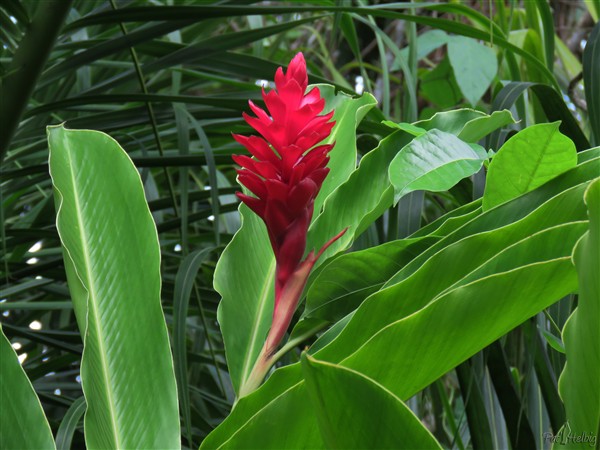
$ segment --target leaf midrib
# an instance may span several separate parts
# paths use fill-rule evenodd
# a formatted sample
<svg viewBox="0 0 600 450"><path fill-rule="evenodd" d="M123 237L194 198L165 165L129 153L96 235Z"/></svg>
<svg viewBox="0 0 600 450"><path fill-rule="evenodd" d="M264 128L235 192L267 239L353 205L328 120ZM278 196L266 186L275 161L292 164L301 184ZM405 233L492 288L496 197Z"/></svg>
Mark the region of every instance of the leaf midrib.
<svg viewBox="0 0 600 450"><path fill-rule="evenodd" d="M250 373L251 369L252 355L254 354L257 341L258 329L260 328L261 318L264 317L264 312L268 297L269 288L272 284L274 273L275 258L272 256L268 272L269 274L264 283L260 296L259 306L256 310L254 317L252 332L248 350L245 354L242 369L242 378L241 383L244 384Z"/></svg>
<svg viewBox="0 0 600 450"><path fill-rule="evenodd" d="M89 325L89 309L91 305L95 319L94 323L94 327L98 337L98 343L100 351L99 357L102 370L104 385L107 394L111 426L115 440L116 448L122 448L119 436L118 425L116 422L116 413L114 409L114 403L112 390L108 381L109 377L107 362L105 356L103 337L104 333L100 324L97 305L95 299L97 295L94 281L89 270L91 266L89 249L87 243L88 242L83 219L81 215L79 192L74 174L70 145L68 145L67 156L69 164L71 180L73 187L76 214L76 218L79 226L79 233L81 241L85 263L85 274L88 285L85 286L88 293L86 315L86 326L84 344L84 351L88 335L87 328ZM74 265L76 274L81 278L79 272Z"/></svg>

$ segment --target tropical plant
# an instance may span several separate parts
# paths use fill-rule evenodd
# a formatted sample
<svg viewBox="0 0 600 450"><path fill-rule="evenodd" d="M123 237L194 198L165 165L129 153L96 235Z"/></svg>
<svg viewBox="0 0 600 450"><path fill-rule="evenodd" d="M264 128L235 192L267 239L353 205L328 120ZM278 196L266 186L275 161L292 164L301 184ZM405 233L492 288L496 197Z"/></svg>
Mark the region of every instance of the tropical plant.
<svg viewBox="0 0 600 450"><path fill-rule="evenodd" d="M497 1L478 5L435 3L394 4L349 2L177 4L134 2L35 2L10 0L1 4L2 61L2 296L0 448L148 448L300 448L556 448L598 445L600 360L598 271L600 143L598 25L588 34L600 10L597 2L562 3ZM307 56L309 81L325 103L311 111L314 119L335 124L323 144L312 151L330 170L319 189L300 202L305 232L280 236L297 247L294 258L277 246L257 214L235 201L236 174L231 156L245 151L234 140L259 153L246 137L253 132L240 120L250 98L259 109L263 84L269 113L276 118L272 80L278 66L299 75L287 62L300 50ZM273 342L266 365L252 375L271 327L276 296L276 261L310 261ZM260 198L264 193L248 175L248 168L264 179L253 158L237 157L243 167L238 180ZM303 251L326 247L317 261ZM278 157L290 150L269 139ZM252 206L255 196L247 191L240 197ZM314 201L312 222L306 205Z"/></svg>

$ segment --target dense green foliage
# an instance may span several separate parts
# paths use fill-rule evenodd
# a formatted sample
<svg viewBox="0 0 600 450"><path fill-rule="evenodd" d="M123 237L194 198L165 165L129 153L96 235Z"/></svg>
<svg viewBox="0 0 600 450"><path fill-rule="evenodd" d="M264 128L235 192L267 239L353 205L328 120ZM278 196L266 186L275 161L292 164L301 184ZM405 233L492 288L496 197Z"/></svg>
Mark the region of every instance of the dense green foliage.
<svg viewBox="0 0 600 450"><path fill-rule="evenodd" d="M48 423L58 448L203 448L391 447L420 448L549 448L558 432L598 437L600 364L598 276L598 234L600 155L600 49L599 2L503 1L462 3L308 2L152 2L7 0L0 5L1 62L0 148L2 213L0 447L53 448ZM251 133L241 117L249 99L261 104L260 89L299 50L307 58L310 83L320 84L329 110L336 109L331 172L318 198L307 249L317 248L345 226L349 231L326 251L313 273L274 372L255 393L236 400L270 327L274 260L263 224L243 205L238 212L236 174L231 155L243 152L230 132Z"/></svg>

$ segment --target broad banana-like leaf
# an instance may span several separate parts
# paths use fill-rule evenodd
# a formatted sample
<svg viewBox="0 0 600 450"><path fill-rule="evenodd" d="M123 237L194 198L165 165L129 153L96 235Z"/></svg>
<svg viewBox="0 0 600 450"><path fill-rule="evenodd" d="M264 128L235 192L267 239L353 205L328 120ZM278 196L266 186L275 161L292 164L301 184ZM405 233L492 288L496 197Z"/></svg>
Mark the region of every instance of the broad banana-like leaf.
<svg viewBox="0 0 600 450"><path fill-rule="evenodd" d="M160 300L160 249L155 225L146 202L140 177L133 163L117 142L104 133L87 130L67 130L62 126L48 127L50 173L54 187L57 215L57 227L62 244L68 283L77 319L84 343L81 367L81 382L87 405L84 422L86 443L89 449L171 449L180 447L179 415L175 378L167 331Z"/></svg>
<svg viewBox="0 0 600 450"><path fill-rule="evenodd" d="M0 449L40 450L45 449L56 449L50 427L38 398L29 380L18 359L17 354L4 334L0 325Z"/></svg>
<svg viewBox="0 0 600 450"><path fill-rule="evenodd" d="M270 326L273 310L275 261L266 229L261 219L244 205L240 205L242 225L219 259L214 278L215 289L223 296L218 311L218 319L224 339L229 371L234 388L236 392L247 378L262 347ZM329 166L331 170L315 204L315 212L319 211L317 203L321 204L337 186L330 180L344 181L354 169L356 162L355 128L375 102L371 94L354 99L342 93L334 95L334 87L320 85L321 95L326 99L326 111L335 107L334 119L336 124L327 142L337 142L332 152ZM324 243L342 230L344 226L338 225L336 232L328 236L320 235Z"/></svg>
<svg viewBox="0 0 600 450"><path fill-rule="evenodd" d="M379 383L361 373L342 366L317 360L303 353L302 367L306 385L317 417L321 434L328 448L333 449L366 448L409 450L430 450L442 448L431 434L403 401Z"/></svg>
<svg viewBox="0 0 600 450"><path fill-rule="evenodd" d="M565 404L567 422L562 431L561 439L556 439L554 448L590 448L590 438L597 437L600 426L600 278L600 178L590 185L586 192L585 197L589 212L589 230L578 242L574 252L573 259L578 272L579 284L578 306L566 323L562 335L567 357L567 361L559 382L559 391Z"/></svg>

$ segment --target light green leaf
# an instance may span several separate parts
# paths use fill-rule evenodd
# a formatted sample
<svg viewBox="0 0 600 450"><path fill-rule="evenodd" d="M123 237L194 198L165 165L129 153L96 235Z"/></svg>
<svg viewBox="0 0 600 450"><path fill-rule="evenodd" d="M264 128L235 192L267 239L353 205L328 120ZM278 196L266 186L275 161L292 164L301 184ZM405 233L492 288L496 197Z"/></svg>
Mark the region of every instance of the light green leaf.
<svg viewBox="0 0 600 450"><path fill-rule="evenodd" d="M410 192L417 190L442 191L448 190L462 179L476 173L482 166L487 157L485 150L476 144L467 144L451 134L434 129L416 138L399 152L389 166L389 177L394 189L394 200L395 204L403 196Z"/></svg>
<svg viewBox="0 0 600 450"><path fill-rule="evenodd" d="M424 450L441 449L440 445L410 409L394 394L374 380L361 373L339 365L317 360L304 353L302 357L302 367L307 389L317 417L321 434L328 448L337 449L362 448Z"/></svg>
<svg viewBox="0 0 600 450"><path fill-rule="evenodd" d="M450 111L438 112L428 119L415 122L414 125L427 130L439 129L438 130L450 133L458 136L467 123L476 119L487 117L485 113L469 108L463 108L459 109L454 109Z"/></svg>
<svg viewBox="0 0 600 450"><path fill-rule="evenodd" d="M351 173L355 170L357 162L356 136L354 131L367 113L378 103L370 93L366 93L359 97L353 98L342 92L336 92L335 86L320 84L319 88L322 96L326 102L324 113L335 110L333 120L337 123L331 134L323 143L336 143L329 155L330 160L328 164L330 171L323 184L315 201L314 209L316 217L320 211L324 201L338 186L347 180Z"/></svg>
<svg viewBox="0 0 600 450"><path fill-rule="evenodd" d="M476 40L460 36L451 36L448 40L448 55L450 63L453 69L456 81L463 95L471 105L476 105L479 100L483 95L496 75L498 68L497 58L494 50L490 47L480 44Z"/></svg>
<svg viewBox="0 0 600 450"><path fill-rule="evenodd" d="M265 226L261 219L244 205L240 205L242 225L219 259L215 273L214 282L215 289L223 296L218 311L218 318L225 344L229 372L236 393L247 378L262 347L270 326L273 312L275 260ZM331 170L323 186L315 204L315 217L320 210L319 206L334 189L350 175L356 164L356 148L355 129L362 118L375 103L374 98L368 94L355 99L341 93L334 95L334 86L318 85L327 103L326 110L335 107L334 119L336 124L328 141L335 141L336 145L332 151L329 166ZM343 229L342 227L327 235L319 233L316 238L307 245L316 247L315 241L319 241L321 245Z"/></svg>
<svg viewBox="0 0 600 450"><path fill-rule="evenodd" d="M398 123L386 120L381 123L391 128L399 129L404 131L414 136L419 136L427 132L427 130L408 123Z"/></svg>
<svg viewBox="0 0 600 450"><path fill-rule="evenodd" d="M600 282L598 276L600 272L600 178L590 185L585 194L585 198L589 212L589 230L580 240L575 248L573 256L579 279L579 289L578 306L566 323L562 335L567 357L567 361L559 381L559 392L565 404L568 425L573 436L596 435L600 427L600 326ZM552 448L589 448L589 443L576 444L571 441L570 445L556 445Z"/></svg>
<svg viewBox="0 0 600 450"><path fill-rule="evenodd" d="M515 135L506 142L494 157L490 165L483 200L483 209L486 210L505 202L534 189L577 165L577 155L574 143L559 131L559 122L534 125L523 130Z"/></svg>
<svg viewBox="0 0 600 450"><path fill-rule="evenodd" d="M16 353L0 326L0 425L0 449L21 449L25 450L56 449L51 430L39 400L28 378L19 361Z"/></svg>
<svg viewBox="0 0 600 450"><path fill-rule="evenodd" d="M339 320L347 314L358 307L363 300L376 291L394 274L417 255L436 241L436 238L424 237L426 238L398 240L364 250L343 255L324 267L315 279L307 294L306 308L304 316L321 318L331 322Z"/></svg>
<svg viewBox="0 0 600 450"><path fill-rule="evenodd" d="M179 417L175 379L166 326L160 303L160 253L156 229L146 202L139 174L128 156L115 141L103 133L87 130L67 130L62 126L48 127L50 154L49 162L57 208L57 227L62 243L68 282L77 319L84 342L84 350L81 365L82 388L88 405L84 421L86 442L88 449L127 448L180 448Z"/></svg>
<svg viewBox="0 0 600 450"><path fill-rule="evenodd" d="M507 125L515 123L515 121L510 111L505 109L501 111L494 111L491 115L487 115L473 119L466 123L458 135L460 139L466 142L476 142L494 131Z"/></svg>

